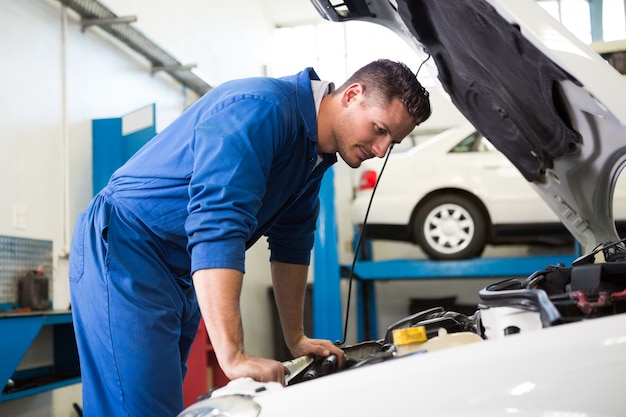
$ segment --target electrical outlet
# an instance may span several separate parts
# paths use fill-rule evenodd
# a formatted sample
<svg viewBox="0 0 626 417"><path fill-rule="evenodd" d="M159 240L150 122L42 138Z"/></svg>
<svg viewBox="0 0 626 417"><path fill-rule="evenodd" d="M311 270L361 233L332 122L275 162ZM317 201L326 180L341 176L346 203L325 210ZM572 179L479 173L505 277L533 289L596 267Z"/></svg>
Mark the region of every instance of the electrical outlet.
<svg viewBox="0 0 626 417"><path fill-rule="evenodd" d="M13 215L13 225L15 229L26 230L28 225L28 217L29 209L26 205L20 204L14 204Z"/></svg>

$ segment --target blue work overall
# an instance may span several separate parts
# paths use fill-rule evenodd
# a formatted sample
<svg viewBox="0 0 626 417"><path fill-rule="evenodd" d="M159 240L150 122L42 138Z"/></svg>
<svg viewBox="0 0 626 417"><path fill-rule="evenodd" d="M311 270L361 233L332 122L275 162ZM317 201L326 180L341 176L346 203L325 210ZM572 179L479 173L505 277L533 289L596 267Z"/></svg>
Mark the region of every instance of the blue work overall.
<svg viewBox="0 0 626 417"><path fill-rule="evenodd" d="M309 264L319 203L318 194L323 173L337 160L334 154L318 156L316 114L310 82L317 77L311 68L283 79L257 78L227 82L209 92L115 172L109 183L80 215L75 228L70 257L70 292L82 375L84 416L175 416L183 407L182 383L186 369L185 362L197 330L200 315L191 279L193 272L207 268L229 268L244 271L245 251L263 235L267 235L271 260L299 264Z"/></svg>

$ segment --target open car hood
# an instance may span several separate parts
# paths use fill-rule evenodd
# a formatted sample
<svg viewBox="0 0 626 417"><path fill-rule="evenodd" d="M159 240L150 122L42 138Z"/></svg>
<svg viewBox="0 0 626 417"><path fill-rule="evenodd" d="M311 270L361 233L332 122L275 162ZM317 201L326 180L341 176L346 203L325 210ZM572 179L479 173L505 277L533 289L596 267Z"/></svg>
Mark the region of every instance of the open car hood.
<svg viewBox="0 0 626 417"><path fill-rule="evenodd" d="M439 80L455 105L474 126L519 169L581 245L585 254L603 242L619 240L614 221L612 200L615 183L626 161L626 79L588 46L580 41L532 0L473 0L453 1L431 0L352 0L336 5L327 0L312 0L319 13L330 21L360 20L380 24L394 31L425 58L430 54L437 67Z"/></svg>

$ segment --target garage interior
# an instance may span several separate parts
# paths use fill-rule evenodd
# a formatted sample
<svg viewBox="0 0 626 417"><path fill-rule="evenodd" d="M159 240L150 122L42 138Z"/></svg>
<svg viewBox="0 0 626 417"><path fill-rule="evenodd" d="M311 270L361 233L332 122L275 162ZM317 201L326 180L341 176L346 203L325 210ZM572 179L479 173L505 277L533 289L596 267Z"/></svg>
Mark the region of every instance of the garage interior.
<svg viewBox="0 0 626 417"><path fill-rule="evenodd" d="M337 24L323 20L308 0L244 0L240 2L108 0L6 0L0 3L0 50L5 58L0 85L3 92L0 159L5 173L0 179L4 197L0 203L0 306L5 312L20 307L16 279L27 270L38 269L45 278L50 313L35 320L11 321L0 318L0 332L8 353L18 352L17 364L0 358L1 378L8 372L0 402L0 416L65 417L81 415L80 375L72 333L68 275L69 247L76 218L120 161L103 162L94 156L99 143L110 141L107 131L111 124L126 126L133 132L142 131L147 139L163 129L203 94L226 80L256 76L284 76L312 65L322 78L339 81L366 62L383 57L402 61L417 70L423 59L388 30L357 22ZM349 208L357 181L348 166L338 163L323 190L321 221L333 239L315 243L306 315L307 331L339 338L346 329L346 340L352 343L380 337L388 326L406 315L438 304L454 310L470 311L478 304L477 291L499 278L532 273L534 265L573 261L579 254L575 245L553 247L523 244L487 247L482 257L456 265L428 260L415 243L369 240L368 256L353 271L361 280L358 295L352 294L347 313L348 278L354 255L355 227L350 221ZM622 73L626 73L625 0L537 0L548 11ZM265 241L250 248L246 260L247 272L241 302L247 349L254 355L286 360L273 304ZM430 91L434 115L407 138L405 148L465 121L438 85L432 60L420 74L421 81ZM202 392L227 381L207 347L203 327L197 334L202 346L193 351L190 358L200 371L188 377L189 402ZM17 391L10 389L14 373L46 368L62 375Z"/></svg>

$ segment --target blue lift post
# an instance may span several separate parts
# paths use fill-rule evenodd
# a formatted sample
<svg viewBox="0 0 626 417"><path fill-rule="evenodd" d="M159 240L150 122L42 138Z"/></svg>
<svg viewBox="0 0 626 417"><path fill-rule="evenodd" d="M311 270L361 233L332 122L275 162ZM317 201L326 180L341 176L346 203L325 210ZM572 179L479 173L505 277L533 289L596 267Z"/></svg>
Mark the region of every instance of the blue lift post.
<svg viewBox="0 0 626 417"><path fill-rule="evenodd" d="M340 271L338 259L337 240L338 236L337 232L334 199L334 171L331 167L325 174L321 184L320 197L321 202L315 238L313 257L314 274L313 289L313 337L331 340L342 340L341 292L340 285Z"/></svg>
<svg viewBox="0 0 626 417"><path fill-rule="evenodd" d="M577 244L574 254L509 257L477 258L468 260L448 261L436 261L425 259L361 260L357 261L352 274L355 281L357 293L357 324L359 341L378 339L375 282L381 280L450 279L502 278L526 277L547 266L560 264L569 265L580 256L580 248ZM348 278L351 266L340 265L338 261L337 233L334 200L334 175L331 168L325 176L320 193L321 204L315 241L314 254L313 321L314 336L333 340L342 339L342 323L340 277Z"/></svg>

